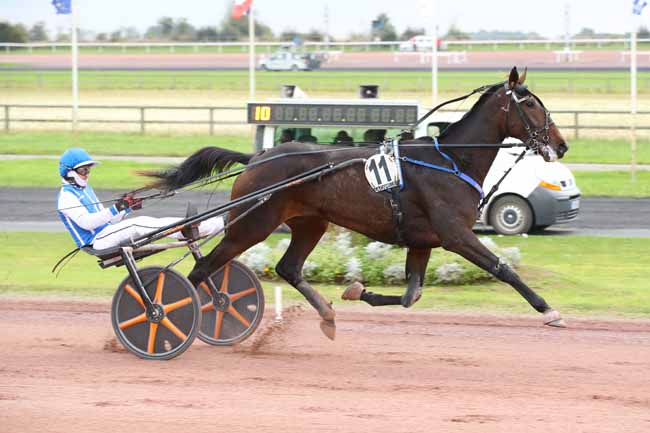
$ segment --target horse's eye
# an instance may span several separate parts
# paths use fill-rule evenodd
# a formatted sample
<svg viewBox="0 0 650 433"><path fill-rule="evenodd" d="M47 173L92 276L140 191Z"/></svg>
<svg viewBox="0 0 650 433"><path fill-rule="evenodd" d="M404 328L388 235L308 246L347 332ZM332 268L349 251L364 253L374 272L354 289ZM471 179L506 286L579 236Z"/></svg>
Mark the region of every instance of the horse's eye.
<svg viewBox="0 0 650 433"><path fill-rule="evenodd" d="M533 101L529 99L526 103L526 104L528 107L532 107L534 106L534 102Z"/></svg>

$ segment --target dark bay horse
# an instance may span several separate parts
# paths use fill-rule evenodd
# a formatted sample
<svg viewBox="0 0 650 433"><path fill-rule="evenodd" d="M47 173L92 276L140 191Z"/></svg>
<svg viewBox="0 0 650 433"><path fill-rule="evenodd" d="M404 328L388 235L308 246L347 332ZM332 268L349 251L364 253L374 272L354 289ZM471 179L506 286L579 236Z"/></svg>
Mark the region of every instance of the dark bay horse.
<svg viewBox="0 0 650 433"><path fill-rule="evenodd" d="M344 293L343 299L362 300L372 305L401 304L407 308L419 299L431 249L440 247L456 253L510 285L528 301L533 308L544 315L544 325L565 326L561 316L523 282L515 272L481 243L473 232L480 196L478 191L457 176L420 166L403 163L402 168L406 188L400 193L403 221L400 239L387 192L374 192L366 181L363 164L355 164L329 174L318 180L281 190L230 227L221 241L210 253L196 263L188 278L196 285L242 252L267 238L280 224L285 223L291 228L291 243L276 267L277 273L305 296L322 317L321 330L332 339L335 332L335 312L330 303L302 277L303 263L324 234L330 222L384 243L405 245L408 250L406 262L407 289L403 296L386 296L365 291L359 282L351 286ZM445 130L438 139L441 144L499 144L507 137L518 138L549 162L561 157L568 149L563 138L540 100L523 85L526 73L520 76L514 67L507 81L489 87L464 117ZM216 172L221 172L234 162L251 163L278 155L322 149L322 146L291 142L269 150L249 155L213 147L199 150L177 167L154 174L159 189L175 189ZM377 148L363 147L351 149L278 158L264 164L248 167L237 178L232 189L231 199L237 198L327 163L335 163L356 158L367 158L377 152ZM496 147L444 148L462 171L481 185L498 151ZM434 148L429 137L404 142L423 146L402 147L402 155L437 165L450 165ZM247 205L231 211L229 216L231 221L253 205Z"/></svg>

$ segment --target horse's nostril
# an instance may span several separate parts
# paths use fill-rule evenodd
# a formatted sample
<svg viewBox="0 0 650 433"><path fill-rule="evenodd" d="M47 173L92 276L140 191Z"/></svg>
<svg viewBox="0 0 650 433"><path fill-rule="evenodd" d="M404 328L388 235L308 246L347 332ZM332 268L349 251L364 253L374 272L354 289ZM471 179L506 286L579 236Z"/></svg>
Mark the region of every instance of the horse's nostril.
<svg viewBox="0 0 650 433"><path fill-rule="evenodd" d="M564 143L560 143L558 147L558 151L559 155L562 155L568 151L568 146Z"/></svg>

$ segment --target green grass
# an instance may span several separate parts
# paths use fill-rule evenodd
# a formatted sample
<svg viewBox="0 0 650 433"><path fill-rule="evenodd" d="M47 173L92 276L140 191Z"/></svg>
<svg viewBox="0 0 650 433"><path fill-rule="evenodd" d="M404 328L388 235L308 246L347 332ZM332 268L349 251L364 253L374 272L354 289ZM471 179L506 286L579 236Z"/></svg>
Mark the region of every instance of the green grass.
<svg viewBox="0 0 650 433"><path fill-rule="evenodd" d="M584 196L639 197L650 197L650 172L644 171L637 172L635 183L631 179L631 175L627 172L579 172L574 172L576 181ZM60 183L60 179L58 175L58 162L53 159L35 159L33 160L12 160L0 161L0 187L14 187L57 188ZM165 164L137 163L122 161L110 161L106 160L92 172L91 183L95 189L115 189L122 190L139 188L146 184L146 178L138 176L135 171L157 169L169 166ZM233 179L229 179L217 185L217 189L226 190L232 187Z"/></svg>
<svg viewBox="0 0 650 433"><path fill-rule="evenodd" d="M634 197L650 197L650 171L637 171L635 180L634 181L630 172L596 172L574 171L576 182L584 196Z"/></svg>
<svg viewBox="0 0 650 433"><path fill-rule="evenodd" d="M522 253L522 266L518 271L524 280L553 306L568 316L581 315L650 317L650 304L648 298L650 283L647 274L650 264L646 239L607 238L567 236L531 236L527 237L494 237L501 247L518 246ZM4 250L2 267L0 271L0 295L99 297L109 297L126 274L123 268L100 269L92 256L81 253L70 262L56 278L49 272L56 261L74 246L67 233L28 233L6 232L0 234ZM427 287L422 298L417 305L418 308L499 311L535 314L532 310L512 288L500 282L488 282L480 285L444 287ZM180 254L180 250L171 250L144 260L140 266L168 263ZM318 289L337 304L343 287L335 285L318 285ZM285 296L291 300L302 299L296 291L277 281L266 281L267 297L271 298L271 288L276 285L286 287ZM372 287L371 290L398 294L403 293L403 287ZM186 274L192 266L191 258L176 268Z"/></svg>
<svg viewBox="0 0 650 433"><path fill-rule="evenodd" d="M58 172L58 161L53 159L28 160L0 161L0 186L7 187L59 188L61 182ZM147 177L137 176L137 171L157 169L168 167L169 164L138 163L123 161L104 161L92 171L90 182L94 189L114 189L123 190L141 188L147 183ZM206 188L229 190L235 178L230 178L216 185L212 185Z"/></svg>
<svg viewBox="0 0 650 433"><path fill-rule="evenodd" d="M562 161L565 163L590 163L613 164L629 164L631 160L630 139L569 139L569 150ZM646 140L637 140L637 163L642 164L650 164L650 141Z"/></svg>
<svg viewBox="0 0 650 433"><path fill-rule="evenodd" d="M128 156L132 155L153 156L178 156L185 157L204 146L216 146L232 150L248 153L253 151L252 137L245 135L169 135L98 132L81 132L44 131L40 132L19 132L4 134L0 134L0 153L9 154L34 155L60 155L67 149L71 147L82 147L92 155L115 155Z"/></svg>
<svg viewBox="0 0 650 433"><path fill-rule="evenodd" d="M14 132L0 135L0 153L27 155L59 155L70 147L77 146L82 147L93 155L122 155L165 156L187 156L202 147L212 145L247 153L253 151L252 137L248 134L232 135L173 135L95 132L37 131L39 132ZM562 162L569 163L579 163L630 164L630 144L628 139L576 139L569 141L570 149ZM637 144L637 163L642 164L650 164L650 140L640 140Z"/></svg>
<svg viewBox="0 0 650 433"><path fill-rule="evenodd" d="M429 71L336 71L317 70L310 72L259 72L256 76L256 90L263 92L276 91L284 84L291 83L313 92L356 92L360 84L374 83L380 85L382 92L417 93L431 91L431 77ZM147 90L170 89L184 89L246 92L248 88L248 71L92 71L82 70L79 74L79 91L140 89ZM527 84L541 95L545 92L619 94L629 94L629 71L586 71L579 74L565 71L536 71L527 78ZM69 71L20 71L4 70L0 76L0 89L31 89L46 90L71 88L71 77ZM439 91L459 93L492 82L503 81L507 69L501 71L472 71L458 72L440 71L439 76ZM641 94L650 92L650 72L641 71L638 75L638 90Z"/></svg>

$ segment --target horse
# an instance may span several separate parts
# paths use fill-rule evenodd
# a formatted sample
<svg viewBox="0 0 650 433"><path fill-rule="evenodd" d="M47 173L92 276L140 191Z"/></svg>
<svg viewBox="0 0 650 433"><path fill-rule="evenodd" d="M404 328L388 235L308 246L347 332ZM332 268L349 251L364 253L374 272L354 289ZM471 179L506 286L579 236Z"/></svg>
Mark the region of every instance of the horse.
<svg viewBox="0 0 650 433"><path fill-rule="evenodd" d="M273 193L263 204L242 206L229 212L229 221L242 217L237 223L229 226L222 240L208 255L197 261L188 278L195 286L207 279L209 275L252 246L264 240L283 222L291 228L290 245L276 266L277 273L304 296L321 317L321 331L332 340L335 335L335 311L330 302L303 278L302 269L306 259L326 231L330 222L384 243L402 245L407 248L406 267L407 288L402 296L387 296L366 291L361 283L355 283L344 291L342 299L361 300L373 306L388 305L411 306L420 298L426 269L432 248L440 247L457 254L514 288L543 318L544 325L565 327L562 316L521 280L517 274L479 241L472 229L476 221L481 191L458 176L413 164L402 164L402 174L406 187L400 194L402 217L400 231L396 229L394 210L388 192L375 192L366 181L363 164L352 164L321 178ZM465 147L446 147L447 157L455 161L459 170L481 186L497 154L499 145L507 137L518 138L547 161L553 161L563 156L569 148L540 99L524 85L526 71L520 76L515 66L506 81L485 87L481 96L461 120L450 125L437 137L441 144L478 144ZM234 199L325 164L369 157L378 150L370 147L344 148L327 152L316 152L321 146L293 141L252 155L213 147L202 148L177 166L148 174L156 180L150 185L163 190L172 190L217 173L222 173L233 163L249 164L235 180L230 196ZM429 136L403 142L402 155L432 164L449 165L447 158L435 149ZM272 159L266 164L252 164L266 159ZM299 153L292 158L275 156Z"/></svg>

